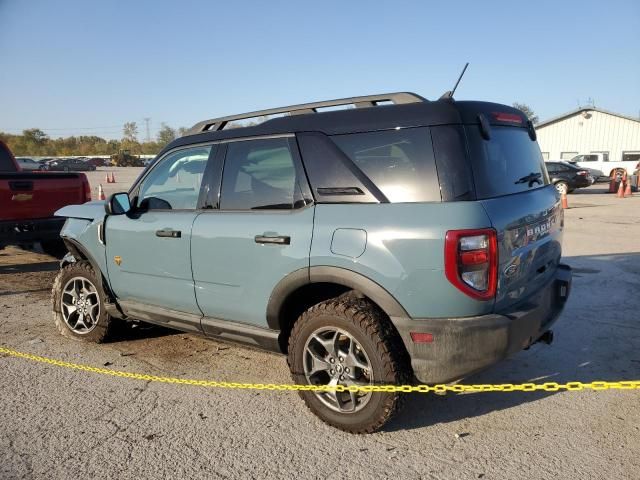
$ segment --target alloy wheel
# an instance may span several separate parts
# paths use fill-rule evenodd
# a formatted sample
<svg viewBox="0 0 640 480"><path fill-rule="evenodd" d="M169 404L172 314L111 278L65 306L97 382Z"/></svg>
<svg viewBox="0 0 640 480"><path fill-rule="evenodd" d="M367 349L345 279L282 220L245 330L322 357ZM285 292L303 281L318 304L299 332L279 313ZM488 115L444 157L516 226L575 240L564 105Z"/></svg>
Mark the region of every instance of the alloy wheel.
<svg viewBox="0 0 640 480"><path fill-rule="evenodd" d="M64 321L72 332L82 335L90 333L97 325L100 314L100 298L97 290L94 284L86 278L80 277L74 277L68 281L63 289L61 300L61 310Z"/></svg>
<svg viewBox="0 0 640 480"><path fill-rule="evenodd" d="M373 374L368 356L362 347L352 335L344 330L332 327L324 327L313 332L309 337L305 345L303 363L305 376L308 383L313 385L346 386L365 386L373 384ZM328 391L330 392L314 392L318 399L331 410L343 413L354 413L364 408L371 398L372 392Z"/></svg>

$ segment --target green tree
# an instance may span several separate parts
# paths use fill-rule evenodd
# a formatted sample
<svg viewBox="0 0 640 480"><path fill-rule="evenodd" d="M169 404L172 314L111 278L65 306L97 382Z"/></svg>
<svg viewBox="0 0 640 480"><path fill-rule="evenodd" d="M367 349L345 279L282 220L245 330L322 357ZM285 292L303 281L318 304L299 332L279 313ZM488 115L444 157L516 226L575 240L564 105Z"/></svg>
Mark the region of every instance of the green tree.
<svg viewBox="0 0 640 480"><path fill-rule="evenodd" d="M138 129L136 122L126 122L123 127L123 140L137 143Z"/></svg>
<svg viewBox="0 0 640 480"><path fill-rule="evenodd" d="M161 148L165 146L176 138L176 131L163 122L160 129L157 134L157 142Z"/></svg>
<svg viewBox="0 0 640 480"><path fill-rule="evenodd" d="M534 125L538 123L539 119L539 118L535 113L531 107L530 108L527 104L515 102L512 105L513 107L522 111Z"/></svg>

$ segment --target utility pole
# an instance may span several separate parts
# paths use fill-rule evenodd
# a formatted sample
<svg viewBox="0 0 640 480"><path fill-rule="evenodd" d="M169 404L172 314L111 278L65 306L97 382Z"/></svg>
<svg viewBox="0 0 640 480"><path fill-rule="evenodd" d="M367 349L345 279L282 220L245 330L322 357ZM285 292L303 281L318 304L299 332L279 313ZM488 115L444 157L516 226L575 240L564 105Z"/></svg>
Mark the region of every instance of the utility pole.
<svg viewBox="0 0 640 480"><path fill-rule="evenodd" d="M149 117L145 117L144 119L146 127L146 142L150 142L150 122L151 118Z"/></svg>

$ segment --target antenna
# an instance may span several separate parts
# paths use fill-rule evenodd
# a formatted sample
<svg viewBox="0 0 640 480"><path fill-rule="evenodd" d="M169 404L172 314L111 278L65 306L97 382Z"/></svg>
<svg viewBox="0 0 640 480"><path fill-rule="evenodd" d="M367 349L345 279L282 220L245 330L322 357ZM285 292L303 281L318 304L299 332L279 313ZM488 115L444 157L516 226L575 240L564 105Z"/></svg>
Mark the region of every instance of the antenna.
<svg viewBox="0 0 640 480"><path fill-rule="evenodd" d="M462 78L465 73L467 68L469 65L468 61L465 65L452 90L450 91L445 92L440 98L440 100L449 100L453 99L453 96Z"/></svg>

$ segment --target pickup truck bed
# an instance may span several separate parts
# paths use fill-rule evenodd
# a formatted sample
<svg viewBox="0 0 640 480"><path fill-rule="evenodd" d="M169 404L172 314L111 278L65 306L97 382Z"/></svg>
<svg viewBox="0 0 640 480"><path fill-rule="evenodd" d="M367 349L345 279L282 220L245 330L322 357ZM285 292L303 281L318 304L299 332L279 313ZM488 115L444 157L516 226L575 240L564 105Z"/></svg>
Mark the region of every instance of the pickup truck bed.
<svg viewBox="0 0 640 480"><path fill-rule="evenodd" d="M0 248L12 244L28 244L40 242L47 253L57 252L62 245L59 236L64 221L54 217L54 212L67 205L84 203L91 199L91 190L86 176L82 173L60 173L26 172L21 171L9 149L0 141Z"/></svg>

